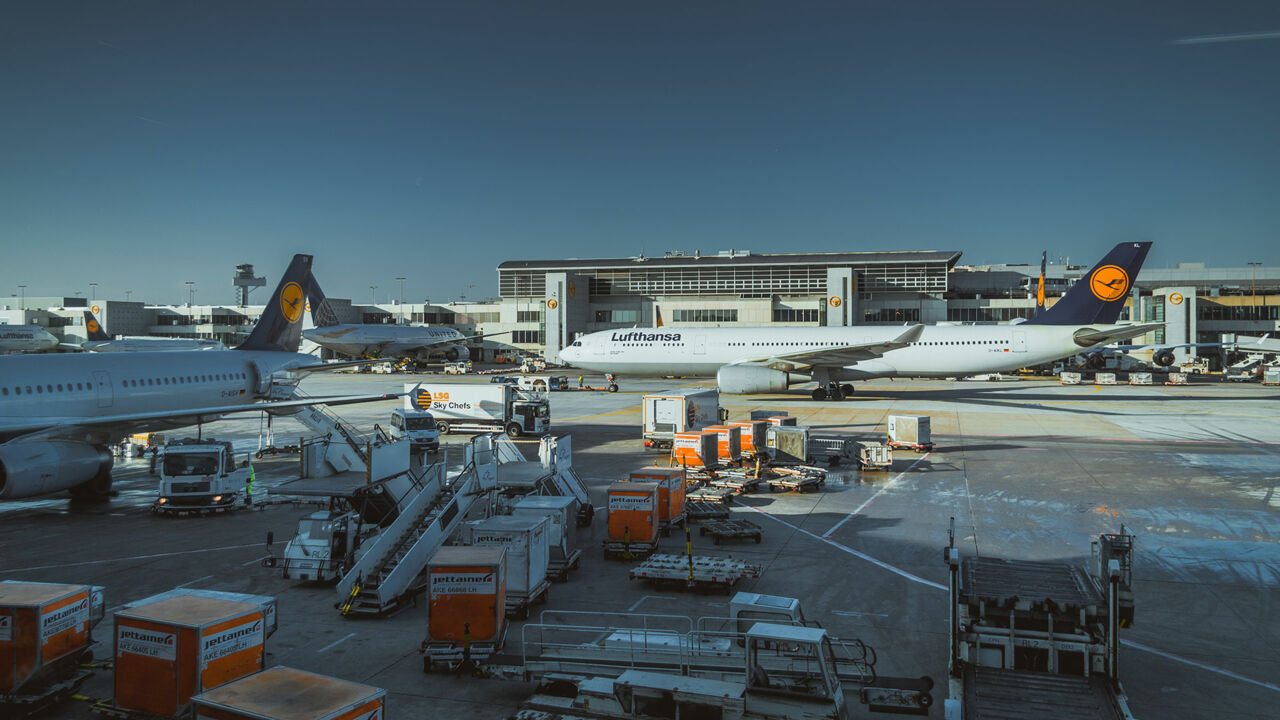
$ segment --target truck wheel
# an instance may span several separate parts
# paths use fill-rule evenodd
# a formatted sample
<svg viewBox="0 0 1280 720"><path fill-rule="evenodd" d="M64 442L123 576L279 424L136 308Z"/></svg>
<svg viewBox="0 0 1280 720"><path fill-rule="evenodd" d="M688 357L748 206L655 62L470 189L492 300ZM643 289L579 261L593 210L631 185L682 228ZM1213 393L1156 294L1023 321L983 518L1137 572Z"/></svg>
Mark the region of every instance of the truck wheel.
<svg viewBox="0 0 1280 720"><path fill-rule="evenodd" d="M440 435L446 435L450 433L450 425L446 422L437 422L437 429Z"/></svg>
<svg viewBox="0 0 1280 720"><path fill-rule="evenodd" d="M506 433L510 438L515 439L520 437L522 433L520 427L514 423L510 423L506 429Z"/></svg>
<svg viewBox="0 0 1280 720"><path fill-rule="evenodd" d="M617 383L611 383L608 387L608 392L612 393L616 393L619 389Z"/></svg>

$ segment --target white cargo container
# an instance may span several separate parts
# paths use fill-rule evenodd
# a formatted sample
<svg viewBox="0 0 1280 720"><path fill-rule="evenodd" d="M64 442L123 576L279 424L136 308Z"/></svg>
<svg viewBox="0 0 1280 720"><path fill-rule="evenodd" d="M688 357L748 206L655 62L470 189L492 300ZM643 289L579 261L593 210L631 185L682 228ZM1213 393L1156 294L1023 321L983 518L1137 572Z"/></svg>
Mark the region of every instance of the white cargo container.
<svg viewBox="0 0 1280 720"><path fill-rule="evenodd" d="M643 435L646 447L659 448L670 448L675 433L699 431L709 426L718 424L728 416L719 406L719 389L712 388L683 390L669 393L645 395L642 399Z"/></svg>
<svg viewBox="0 0 1280 720"><path fill-rule="evenodd" d="M889 415L887 423L888 445L892 447L926 451L932 450L933 446L931 438L931 425L929 416L915 416Z"/></svg>
<svg viewBox="0 0 1280 720"><path fill-rule="evenodd" d="M507 551L507 575L506 598L508 614L526 618L528 606L545 594L550 582L548 576L550 546L549 517L499 516L483 520L463 524L459 532L461 544L473 546L504 546Z"/></svg>
<svg viewBox="0 0 1280 720"><path fill-rule="evenodd" d="M508 384L446 383L405 383L404 410L428 411L435 418L438 434L444 435L454 431L467 432L504 432L513 438L525 435L542 435L550 430L550 410L548 400L540 394L528 393Z"/></svg>
<svg viewBox="0 0 1280 720"><path fill-rule="evenodd" d="M527 496L517 501L512 510L512 517L548 518L548 541L550 548L549 573L561 581L567 579L568 570L578 567L581 551L578 546L575 530L579 508L577 500L571 496L546 495L548 496Z"/></svg>
<svg viewBox="0 0 1280 720"><path fill-rule="evenodd" d="M1077 385L1082 383L1082 373L1078 372L1070 372L1064 371L1059 374L1061 385Z"/></svg>
<svg viewBox="0 0 1280 720"><path fill-rule="evenodd" d="M1131 372L1129 376L1129 385L1153 385L1153 374L1149 372Z"/></svg>
<svg viewBox="0 0 1280 720"><path fill-rule="evenodd" d="M1113 385L1117 384L1117 375L1113 372L1099 372L1095 374L1095 383L1099 385Z"/></svg>

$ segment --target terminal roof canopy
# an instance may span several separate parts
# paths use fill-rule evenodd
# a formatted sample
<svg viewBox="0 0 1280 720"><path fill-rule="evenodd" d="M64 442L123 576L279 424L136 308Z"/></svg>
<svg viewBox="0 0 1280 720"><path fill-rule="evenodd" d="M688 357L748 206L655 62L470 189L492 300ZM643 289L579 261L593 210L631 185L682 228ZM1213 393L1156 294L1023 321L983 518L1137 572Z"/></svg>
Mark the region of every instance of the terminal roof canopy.
<svg viewBox="0 0 1280 720"><path fill-rule="evenodd" d="M745 254L672 255L657 257L641 257L555 260L519 260L502 262L498 270L563 270L629 268L640 266L691 267L714 265L824 265L839 266L896 263L947 263L948 268L958 262L961 251L917 251L845 252L782 254Z"/></svg>

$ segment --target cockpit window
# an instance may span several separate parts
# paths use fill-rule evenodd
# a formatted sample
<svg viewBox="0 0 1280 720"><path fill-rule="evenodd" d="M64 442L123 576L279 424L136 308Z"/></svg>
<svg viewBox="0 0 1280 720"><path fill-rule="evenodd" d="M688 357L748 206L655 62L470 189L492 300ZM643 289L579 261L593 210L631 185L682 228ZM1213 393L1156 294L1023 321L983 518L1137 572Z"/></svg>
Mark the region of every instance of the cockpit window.
<svg viewBox="0 0 1280 720"><path fill-rule="evenodd" d="M578 347L582 346L582 345L581 341L576 341L572 343L572 347Z"/></svg>

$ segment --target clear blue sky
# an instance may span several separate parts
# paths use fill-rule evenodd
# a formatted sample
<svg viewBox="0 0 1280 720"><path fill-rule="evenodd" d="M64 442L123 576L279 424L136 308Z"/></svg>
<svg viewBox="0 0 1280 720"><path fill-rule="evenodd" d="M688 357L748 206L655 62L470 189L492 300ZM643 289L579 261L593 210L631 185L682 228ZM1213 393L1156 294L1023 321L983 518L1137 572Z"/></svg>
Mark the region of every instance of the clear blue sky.
<svg viewBox="0 0 1280 720"><path fill-rule="evenodd" d="M1280 2L1163 2L576 2L43 2L20 0L0 8L0 286L3 294L70 294L96 280L99 296L173 302L185 297L184 280L197 281L199 302L228 302L233 265L249 261L274 281L294 251L315 253L317 273L329 295L385 299L403 274L408 300L496 294L496 263L506 259L615 256L674 249L781 251L959 249L967 262L1036 262L1041 249L1087 264L1120 239L1154 239L1151 265L1203 260L1218 266L1280 259Z"/></svg>

